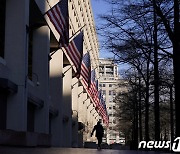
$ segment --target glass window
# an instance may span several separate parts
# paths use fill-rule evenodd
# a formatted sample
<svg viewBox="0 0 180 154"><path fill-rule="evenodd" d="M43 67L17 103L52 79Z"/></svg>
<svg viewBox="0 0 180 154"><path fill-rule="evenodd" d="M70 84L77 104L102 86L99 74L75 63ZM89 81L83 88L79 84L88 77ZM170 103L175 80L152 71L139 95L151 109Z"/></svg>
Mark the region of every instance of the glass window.
<svg viewBox="0 0 180 154"><path fill-rule="evenodd" d="M112 84L109 84L109 87L112 87Z"/></svg>
<svg viewBox="0 0 180 154"><path fill-rule="evenodd" d="M106 95L106 91L104 90L102 90L102 94L105 95Z"/></svg>
<svg viewBox="0 0 180 154"><path fill-rule="evenodd" d="M103 84L103 87L105 87L105 84Z"/></svg>
<svg viewBox="0 0 180 154"><path fill-rule="evenodd" d="M4 52L5 38L5 19L6 5L6 0L1 0L0 3L1 3L0 6L0 57L4 58Z"/></svg>
<svg viewBox="0 0 180 154"><path fill-rule="evenodd" d="M109 95L112 95L113 93L114 92L110 90L109 93Z"/></svg>

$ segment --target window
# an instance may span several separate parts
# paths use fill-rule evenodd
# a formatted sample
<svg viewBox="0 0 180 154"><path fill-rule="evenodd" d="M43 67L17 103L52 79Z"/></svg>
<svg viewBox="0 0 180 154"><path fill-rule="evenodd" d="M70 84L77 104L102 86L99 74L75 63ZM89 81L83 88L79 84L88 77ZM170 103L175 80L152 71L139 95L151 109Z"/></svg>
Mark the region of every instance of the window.
<svg viewBox="0 0 180 154"><path fill-rule="evenodd" d="M110 95L114 94L113 93L110 89L109 94Z"/></svg>
<svg viewBox="0 0 180 154"><path fill-rule="evenodd" d="M112 87L112 84L109 84L109 87Z"/></svg>
<svg viewBox="0 0 180 154"><path fill-rule="evenodd" d="M105 84L101 85L104 87L105 87Z"/></svg>
<svg viewBox="0 0 180 154"><path fill-rule="evenodd" d="M0 3L1 3L0 6L0 57L4 58L4 53L5 39L5 19L6 5L6 0L1 0Z"/></svg>
<svg viewBox="0 0 180 154"><path fill-rule="evenodd" d="M116 120L114 119L113 118L113 123L116 124Z"/></svg>
<svg viewBox="0 0 180 154"><path fill-rule="evenodd" d="M116 95L116 91L113 91L113 95Z"/></svg>
<svg viewBox="0 0 180 154"><path fill-rule="evenodd" d="M102 84L99 84L99 87L102 87Z"/></svg>
<svg viewBox="0 0 180 154"><path fill-rule="evenodd" d="M109 107L109 110L113 109L111 108L113 107Z"/></svg>
<svg viewBox="0 0 180 154"><path fill-rule="evenodd" d="M104 90L102 90L102 94L105 95L106 95L106 91Z"/></svg>

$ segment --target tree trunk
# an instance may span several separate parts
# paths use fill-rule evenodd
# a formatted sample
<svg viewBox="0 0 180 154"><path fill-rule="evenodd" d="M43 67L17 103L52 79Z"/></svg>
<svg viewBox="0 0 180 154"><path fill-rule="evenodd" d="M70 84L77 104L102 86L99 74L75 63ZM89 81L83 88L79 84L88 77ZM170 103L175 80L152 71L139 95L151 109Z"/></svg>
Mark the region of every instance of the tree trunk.
<svg viewBox="0 0 180 154"><path fill-rule="evenodd" d="M180 125L179 120L180 122L180 116L179 118L178 113L180 110L180 68L179 70L180 62L180 40L179 36L180 32L179 19L179 5L178 0L174 0L174 31L173 48L173 52L174 60L173 58L174 71L174 75L175 91L175 107L176 123L176 132L175 136L178 137L180 136Z"/></svg>
<svg viewBox="0 0 180 154"><path fill-rule="evenodd" d="M155 124L155 140L158 141L160 140L160 123L159 106L159 75L158 60L158 56L157 39L157 17L155 8L156 4L155 0L153 0L154 14L154 36L153 34L154 40L154 82L155 80L154 85L154 108Z"/></svg>
<svg viewBox="0 0 180 154"><path fill-rule="evenodd" d="M150 62L151 61L147 60L147 77L146 86L146 90L145 94L146 92L145 101L145 140L148 141L149 141L149 66Z"/></svg>
<svg viewBox="0 0 180 154"><path fill-rule="evenodd" d="M139 141L142 141L142 117L141 106L142 108L141 101L141 80L139 76L139 88L138 95L139 101L138 99L139 104L138 107L139 111L138 109L139 117Z"/></svg>

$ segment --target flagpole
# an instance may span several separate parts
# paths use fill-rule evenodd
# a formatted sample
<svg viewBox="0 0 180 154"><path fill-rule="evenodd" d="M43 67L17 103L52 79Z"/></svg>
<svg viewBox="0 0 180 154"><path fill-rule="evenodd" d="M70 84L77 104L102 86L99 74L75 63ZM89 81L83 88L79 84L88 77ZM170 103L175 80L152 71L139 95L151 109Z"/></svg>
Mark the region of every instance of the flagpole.
<svg viewBox="0 0 180 154"><path fill-rule="evenodd" d="M69 40L73 38L76 34L82 30L82 28L83 28L87 25L85 23L85 25L78 30L74 35L69 38ZM57 51L58 50L62 48L63 47L60 47L56 50L51 54L50 53L50 57L56 53ZM91 48L90 52L92 50Z"/></svg>
<svg viewBox="0 0 180 154"><path fill-rule="evenodd" d="M86 26L86 24L82 27L72 35L69 39L70 40L71 39L79 32Z"/></svg>
<svg viewBox="0 0 180 154"><path fill-rule="evenodd" d="M63 75L62 76L64 77L66 72L70 70L74 65L71 65L63 74L62 72Z"/></svg>
<svg viewBox="0 0 180 154"><path fill-rule="evenodd" d="M88 98L84 100L83 103L84 104L89 98Z"/></svg>
<svg viewBox="0 0 180 154"><path fill-rule="evenodd" d="M51 10L52 7L50 5L49 0L46 0L46 1L48 4Z"/></svg>

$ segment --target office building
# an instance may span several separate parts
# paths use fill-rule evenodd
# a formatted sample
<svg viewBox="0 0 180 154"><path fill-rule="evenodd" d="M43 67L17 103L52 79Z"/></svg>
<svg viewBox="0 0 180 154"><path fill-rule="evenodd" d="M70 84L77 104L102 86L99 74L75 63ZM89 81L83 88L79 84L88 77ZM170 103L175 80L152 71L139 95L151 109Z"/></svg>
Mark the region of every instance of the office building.
<svg viewBox="0 0 180 154"><path fill-rule="evenodd" d="M50 26L46 19L45 13L59 2L59 0L8 0L1 0L0 9L0 96L0 144L10 145L31 146L46 146L69 147L82 147L84 141L88 140L89 133L93 126L99 118L83 85L75 76L75 72L72 63L64 53L64 49L59 47L58 41ZM69 20L69 36L71 41L82 29L84 34L83 50L84 54L89 51L92 60L92 69L99 66L98 58L99 56L98 44L90 0L68 0Z"/></svg>
<svg viewBox="0 0 180 154"><path fill-rule="evenodd" d="M114 63L113 59L107 59L103 58L105 59L100 59L99 70L100 79L99 80L99 86L102 90L103 96L106 103L107 109L109 116L109 127L106 133L105 140L108 144L119 143L123 142L120 136L120 131L117 129L116 124L116 114L115 116L116 110L116 103L114 102L117 92L119 92L124 87L120 87L119 84L121 82L120 77L118 71L118 65Z"/></svg>

